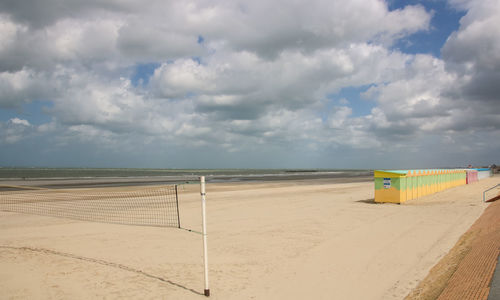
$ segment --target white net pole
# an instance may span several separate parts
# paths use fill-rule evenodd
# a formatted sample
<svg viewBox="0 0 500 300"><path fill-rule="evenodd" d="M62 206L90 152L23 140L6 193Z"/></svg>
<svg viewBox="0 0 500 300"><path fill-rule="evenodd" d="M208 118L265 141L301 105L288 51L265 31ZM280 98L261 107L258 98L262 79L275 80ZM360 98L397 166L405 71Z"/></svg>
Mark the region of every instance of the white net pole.
<svg viewBox="0 0 500 300"><path fill-rule="evenodd" d="M200 189L202 205L202 234L203 238L204 258L204 279L205 283L204 288L204 295L208 297L210 296L209 284L208 277L208 263L207 246L207 242L206 219L206 210L205 187L205 176L201 176L200 179Z"/></svg>

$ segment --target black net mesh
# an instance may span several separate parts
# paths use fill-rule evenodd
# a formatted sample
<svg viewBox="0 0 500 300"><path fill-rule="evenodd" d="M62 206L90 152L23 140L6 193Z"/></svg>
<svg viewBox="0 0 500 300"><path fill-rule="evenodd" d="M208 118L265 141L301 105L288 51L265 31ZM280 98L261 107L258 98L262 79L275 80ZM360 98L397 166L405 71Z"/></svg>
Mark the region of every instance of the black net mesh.
<svg viewBox="0 0 500 300"><path fill-rule="evenodd" d="M180 227L177 185L168 186L140 188L119 188L65 189L35 189L31 190L25 189L0 189L0 211L6 211L40 215L73 219L85 221L123 224L132 225L168 227Z"/></svg>

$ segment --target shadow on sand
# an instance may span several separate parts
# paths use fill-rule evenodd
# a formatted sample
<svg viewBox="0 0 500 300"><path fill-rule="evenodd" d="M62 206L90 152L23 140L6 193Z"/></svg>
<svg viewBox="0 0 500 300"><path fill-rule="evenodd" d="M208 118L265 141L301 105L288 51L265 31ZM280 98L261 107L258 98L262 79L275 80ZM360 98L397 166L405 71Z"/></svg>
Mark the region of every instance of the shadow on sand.
<svg viewBox="0 0 500 300"><path fill-rule="evenodd" d="M371 199L357 200L356 202L360 203L373 204L381 204L376 202L375 202L374 198L369 198Z"/></svg>
<svg viewBox="0 0 500 300"><path fill-rule="evenodd" d="M0 245L0 249L11 249L16 250L36 252L55 255L94 263L98 264L112 267L131 272L164 282L202 296L205 295L193 289L191 289L167 279L157 276L148 273L128 266L99 259L91 258L75 255L70 253L66 253L48 249L41 248L23 247L6 246Z"/></svg>

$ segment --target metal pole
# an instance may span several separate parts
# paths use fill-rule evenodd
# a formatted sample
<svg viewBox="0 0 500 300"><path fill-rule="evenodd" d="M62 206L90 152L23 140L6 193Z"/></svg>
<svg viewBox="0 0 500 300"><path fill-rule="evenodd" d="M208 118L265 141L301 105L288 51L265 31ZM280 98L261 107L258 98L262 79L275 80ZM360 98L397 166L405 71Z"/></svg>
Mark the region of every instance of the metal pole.
<svg viewBox="0 0 500 300"><path fill-rule="evenodd" d="M178 185L175 185L176 202L177 214L178 224L178 228L181 228L180 223L179 207L178 198Z"/></svg>
<svg viewBox="0 0 500 300"><path fill-rule="evenodd" d="M200 189L202 205L202 234L203 238L204 258L204 277L205 281L204 290L204 295L208 297L210 296L209 284L208 277L208 265L207 246L207 242L206 219L206 210L205 187L205 176L201 176L200 179Z"/></svg>

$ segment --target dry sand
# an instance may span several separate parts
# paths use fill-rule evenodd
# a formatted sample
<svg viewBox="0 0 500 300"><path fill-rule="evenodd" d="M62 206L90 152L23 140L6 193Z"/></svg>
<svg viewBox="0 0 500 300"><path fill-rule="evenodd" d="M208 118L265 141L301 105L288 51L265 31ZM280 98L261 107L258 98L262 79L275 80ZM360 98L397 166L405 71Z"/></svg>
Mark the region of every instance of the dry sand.
<svg viewBox="0 0 500 300"><path fill-rule="evenodd" d="M400 205L373 203L373 182L330 184L324 180L315 181L230 184L207 184L208 241L211 299L402 299L408 294L481 214L487 205L481 201L484 189L500 182L500 177L493 177L470 185L458 187ZM198 234L177 229L93 223L16 213L0 212L0 299L124 299L203 299L202 239ZM186 185L180 200L181 223L183 227L198 230L202 227L198 186Z"/></svg>

